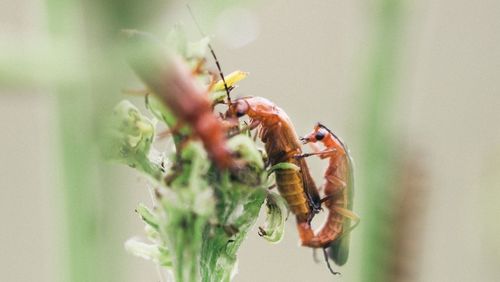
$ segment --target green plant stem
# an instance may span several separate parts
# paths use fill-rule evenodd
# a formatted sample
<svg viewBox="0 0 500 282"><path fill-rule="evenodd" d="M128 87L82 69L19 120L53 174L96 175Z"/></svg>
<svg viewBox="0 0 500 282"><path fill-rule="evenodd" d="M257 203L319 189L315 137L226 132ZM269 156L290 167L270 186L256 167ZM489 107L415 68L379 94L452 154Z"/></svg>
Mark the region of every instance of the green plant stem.
<svg viewBox="0 0 500 282"><path fill-rule="evenodd" d="M222 214L230 214L236 210L238 205L245 203L243 207L244 212L240 217L235 220L234 225L238 227L237 233L232 236L228 230L222 228L216 228L206 227L204 234L204 238L201 259L201 271L202 281L209 282L226 281L230 281L231 275L234 269L236 261L236 253L243 241L246 237L250 228L254 225L266 195L263 189L247 189L240 194L233 194L237 197L231 197L233 205L228 205L222 208L227 211ZM221 224L223 225L228 224L227 218Z"/></svg>
<svg viewBox="0 0 500 282"><path fill-rule="evenodd" d="M395 117L395 107L398 95L395 89L397 78L396 68L398 61L404 1L392 0L378 0L375 5L378 12L375 21L374 37L369 58L367 73L364 82L362 91L365 115L362 124L362 142L360 159L363 189L363 231L362 281L388 281L388 256L390 252L391 234L387 234L391 217L394 196L396 192L395 179L396 159L394 153L395 137L391 128L392 122Z"/></svg>
<svg viewBox="0 0 500 282"><path fill-rule="evenodd" d="M122 281L125 273L123 269L122 246L116 230L123 226L122 216L115 211L123 201L124 194L109 189L112 176L102 163L98 151L99 137L97 133L99 128L103 123L103 113L109 113L112 103L118 93L116 83L121 83L123 65L118 64L116 51L113 39L119 19L109 16L111 10L122 10L124 5L114 1L106 1L110 10L98 9L97 1L67 0L69 1L46 0L47 7L51 46L56 47L50 57L41 60L49 65L46 71L57 70L62 73L69 69L70 76L65 74L46 77L57 97L57 111L60 131L58 145L60 156L58 171L60 175L60 192L62 196L61 213L64 217L63 230L65 247L60 261L61 281ZM45 83L42 79L34 83Z"/></svg>
<svg viewBox="0 0 500 282"><path fill-rule="evenodd" d="M87 149L92 147L91 136L82 135L80 130L90 128L89 120L85 118L89 115L85 106L89 104L88 97L71 88L61 88L58 105L60 119L61 137L60 151L62 160L58 169L62 175L62 193L64 197L65 232L68 248L65 249L65 266L66 278L61 281L99 281L102 277L99 271L99 261L95 259L100 257L100 249L101 243L97 232L98 224L98 192L94 187L98 187L96 181L96 172L93 168L97 157Z"/></svg>

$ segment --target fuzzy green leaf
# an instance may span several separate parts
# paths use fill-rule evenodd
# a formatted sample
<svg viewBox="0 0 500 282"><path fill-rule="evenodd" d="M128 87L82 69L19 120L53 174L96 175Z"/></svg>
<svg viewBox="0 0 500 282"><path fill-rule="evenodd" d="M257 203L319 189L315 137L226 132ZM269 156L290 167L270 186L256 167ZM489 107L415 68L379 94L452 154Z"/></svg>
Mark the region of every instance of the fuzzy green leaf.
<svg viewBox="0 0 500 282"><path fill-rule="evenodd" d="M145 205L141 203L136 209L136 211L141 217L143 221L156 230L158 230L159 226L159 224L157 216L153 214L154 213L148 209Z"/></svg>
<svg viewBox="0 0 500 282"><path fill-rule="evenodd" d="M172 266L171 257L170 259L170 254L167 249L160 247L155 244L150 244L144 243L136 239L132 238L125 242L125 247L126 251L136 256L146 259L151 260L160 265L168 268Z"/></svg>
<svg viewBox="0 0 500 282"><path fill-rule="evenodd" d="M162 174L160 167L149 160L148 157L155 132L153 123L147 117L143 116L137 108L127 100L122 101L114 108L113 115L108 123L107 136L103 149L106 160L107 159L125 164L147 174L155 180L160 181Z"/></svg>
<svg viewBox="0 0 500 282"><path fill-rule="evenodd" d="M286 201L279 195L275 193L269 192L266 198L266 202L267 212L265 224L263 227L259 227L259 235L268 241L272 243L277 243L281 241L284 234L285 222L287 218L289 213Z"/></svg>

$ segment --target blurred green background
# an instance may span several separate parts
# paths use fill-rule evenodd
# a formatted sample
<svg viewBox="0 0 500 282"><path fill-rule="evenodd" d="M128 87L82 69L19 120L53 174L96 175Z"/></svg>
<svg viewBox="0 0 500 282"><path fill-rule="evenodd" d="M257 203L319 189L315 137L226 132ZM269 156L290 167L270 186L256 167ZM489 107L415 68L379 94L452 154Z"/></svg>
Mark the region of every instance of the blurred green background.
<svg viewBox="0 0 500 282"><path fill-rule="evenodd" d="M267 97L288 112L299 134L307 133L318 120L339 134L349 146L356 165L356 186L355 211L363 218L360 227L354 231L350 261L341 269L343 281L500 281L500 275L500 205L500 96L498 84L500 73L500 2L489 0L479 2L442 0L407 1L387 0L361 1L276 1L217 1L191 2L205 32L214 36L214 46L226 73L239 69L251 73L234 93L238 96L254 95ZM121 89L140 85L121 58L116 31L122 28L139 28L163 36L175 22L182 22L193 40L199 37L182 1L26 1L2 0L0 4L0 95L1 144L0 193L0 281L158 281L157 270L153 264L125 253L123 242L135 234L142 234L142 224L134 212L137 202L150 202L145 180L124 167L103 164L98 157L97 142L100 120L121 97ZM239 253L239 272L234 281L333 281L324 263L314 264L311 250L299 247L294 221L289 219L284 241L277 245L270 245L252 232ZM311 164L317 183L321 183L325 163L311 158ZM139 106L142 99L130 98Z"/></svg>

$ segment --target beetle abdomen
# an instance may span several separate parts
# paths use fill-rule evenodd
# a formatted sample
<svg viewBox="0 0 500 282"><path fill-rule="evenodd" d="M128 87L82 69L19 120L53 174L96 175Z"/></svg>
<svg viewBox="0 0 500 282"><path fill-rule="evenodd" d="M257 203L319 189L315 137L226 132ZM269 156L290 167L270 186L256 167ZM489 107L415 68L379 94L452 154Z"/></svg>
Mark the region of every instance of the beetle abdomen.
<svg viewBox="0 0 500 282"><path fill-rule="evenodd" d="M309 213L309 208L306 197L303 190L303 186L300 174L300 172L295 170L289 169L285 169L281 170L276 170L276 181L279 191L281 195L286 201L292 213L296 215L299 218L306 219Z"/></svg>

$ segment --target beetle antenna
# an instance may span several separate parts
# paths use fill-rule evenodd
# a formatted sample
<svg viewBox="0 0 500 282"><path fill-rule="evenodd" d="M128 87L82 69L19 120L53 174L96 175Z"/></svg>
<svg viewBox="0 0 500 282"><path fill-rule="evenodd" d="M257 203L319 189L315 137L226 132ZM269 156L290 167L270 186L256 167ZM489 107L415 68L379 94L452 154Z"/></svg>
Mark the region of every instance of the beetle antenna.
<svg viewBox="0 0 500 282"><path fill-rule="evenodd" d="M341 273L339 272L335 272L332 268L329 261L327 250L327 248L323 248L324 258L328 268L330 272L334 275L337 275Z"/></svg>
<svg viewBox="0 0 500 282"><path fill-rule="evenodd" d="M215 62L216 65L224 85L225 90L227 95L228 105L231 105L231 102L230 91L225 80L225 77L222 70L217 57L214 51L209 41L209 43L207 44L213 58L214 58ZM189 4L186 4L187 8L198 30L203 37L207 37L206 36L199 25Z"/></svg>

